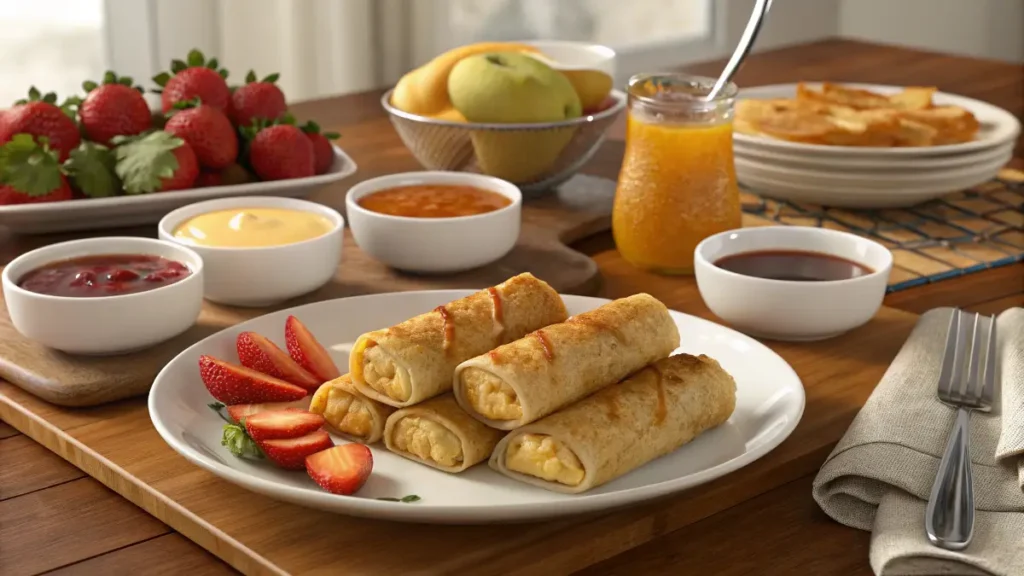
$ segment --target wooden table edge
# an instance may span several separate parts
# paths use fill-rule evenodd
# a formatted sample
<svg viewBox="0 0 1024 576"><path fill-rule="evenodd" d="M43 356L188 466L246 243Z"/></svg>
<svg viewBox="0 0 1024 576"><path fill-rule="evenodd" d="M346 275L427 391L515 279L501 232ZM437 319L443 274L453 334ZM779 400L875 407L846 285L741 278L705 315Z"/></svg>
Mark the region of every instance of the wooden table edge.
<svg viewBox="0 0 1024 576"><path fill-rule="evenodd" d="M14 428L81 470L107 487L238 570L246 574L289 576L254 551L245 546L216 527L138 479L113 462L97 453L89 447L50 423L25 409L4 395L0 395L0 418ZM226 542L235 553L225 555L219 542ZM75 458L75 451L68 449L69 444L82 453L82 458Z"/></svg>

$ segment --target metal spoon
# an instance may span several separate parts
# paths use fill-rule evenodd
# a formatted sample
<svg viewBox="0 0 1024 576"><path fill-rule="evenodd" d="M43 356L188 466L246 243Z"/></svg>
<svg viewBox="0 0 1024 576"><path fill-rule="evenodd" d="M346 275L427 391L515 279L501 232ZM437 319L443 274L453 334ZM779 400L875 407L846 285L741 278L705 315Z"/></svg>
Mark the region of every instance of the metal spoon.
<svg viewBox="0 0 1024 576"><path fill-rule="evenodd" d="M705 98L706 101L714 100L725 87L739 68L751 50L765 16L771 7L772 0L756 0L751 16L737 46L720 76L711 90Z"/></svg>

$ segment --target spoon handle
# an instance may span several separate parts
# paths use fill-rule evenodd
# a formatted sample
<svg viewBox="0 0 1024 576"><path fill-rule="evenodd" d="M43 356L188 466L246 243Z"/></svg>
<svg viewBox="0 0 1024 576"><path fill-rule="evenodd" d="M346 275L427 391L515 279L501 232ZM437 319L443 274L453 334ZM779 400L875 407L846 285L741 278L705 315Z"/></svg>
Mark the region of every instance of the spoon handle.
<svg viewBox="0 0 1024 576"><path fill-rule="evenodd" d="M771 6L773 0L756 0L751 16L737 46L720 76L705 99L709 101L714 100L729 82L749 53L758 34L764 18Z"/></svg>

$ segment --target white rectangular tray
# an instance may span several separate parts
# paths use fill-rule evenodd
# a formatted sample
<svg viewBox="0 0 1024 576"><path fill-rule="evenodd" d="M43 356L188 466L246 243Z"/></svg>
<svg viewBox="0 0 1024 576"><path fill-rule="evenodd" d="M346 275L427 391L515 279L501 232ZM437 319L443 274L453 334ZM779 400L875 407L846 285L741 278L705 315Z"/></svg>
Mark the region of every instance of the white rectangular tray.
<svg viewBox="0 0 1024 576"><path fill-rule="evenodd" d="M255 195L294 197L304 197L321 187L348 177L356 172L357 165L341 148L334 146L335 159L329 171L323 174L304 178L192 189L133 196L81 199L60 202L4 206L0 206L0 227L7 227L14 233L31 234L89 230L157 223L165 214L179 207L199 201L225 197Z"/></svg>

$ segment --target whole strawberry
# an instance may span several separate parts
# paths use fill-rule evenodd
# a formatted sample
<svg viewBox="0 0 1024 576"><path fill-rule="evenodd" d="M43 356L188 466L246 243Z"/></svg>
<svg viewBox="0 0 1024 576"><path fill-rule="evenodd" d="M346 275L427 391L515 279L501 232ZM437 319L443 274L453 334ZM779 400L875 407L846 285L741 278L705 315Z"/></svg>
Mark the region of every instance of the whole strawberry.
<svg viewBox="0 0 1024 576"><path fill-rule="evenodd" d="M198 177L199 169L195 154L187 142L165 131L155 131L142 136L128 137L116 137L113 142L117 145L114 151L116 160L115 171L122 182L124 191L128 194L141 194L191 188Z"/></svg>
<svg viewBox="0 0 1024 576"><path fill-rule="evenodd" d="M216 57L207 61L201 51L193 49L187 56L187 61L173 60L171 64L171 73L163 72L153 77L153 81L163 89L153 91L161 94L162 109L165 113L171 110L177 102L189 101L199 97L205 104L224 112L228 110L231 99L231 94L226 82L228 71L219 68Z"/></svg>
<svg viewBox="0 0 1024 576"><path fill-rule="evenodd" d="M186 141L193 149L200 165L204 168L218 170L226 167L235 161L238 155L238 139L233 126L225 114L216 108L197 101L176 103L176 109L164 126L164 130Z"/></svg>
<svg viewBox="0 0 1024 576"><path fill-rule="evenodd" d="M49 147L57 152L59 161L64 162L71 150L79 145L81 138L78 127L68 113L56 105L56 96L53 92L43 95L33 86L29 92L28 99L19 100L16 105L0 116L0 144L8 142L17 134L27 134L40 138L46 138Z"/></svg>
<svg viewBox="0 0 1024 576"><path fill-rule="evenodd" d="M56 154L48 148L45 138L39 138L39 142L29 134L17 134L0 147L0 206L7 205L64 201L72 199L72 191L61 170Z"/></svg>
<svg viewBox="0 0 1024 576"><path fill-rule="evenodd" d="M309 121L301 128L313 145L315 158L314 165L314 170L316 174L322 174L327 172L333 164L334 158L334 151L330 140L339 138L340 134L333 132L322 133L319 125L313 121Z"/></svg>
<svg viewBox="0 0 1024 576"><path fill-rule="evenodd" d="M261 180L277 180L306 177L314 175L315 154L313 145L302 131L294 125L286 124L277 124L259 130L250 142L248 153L250 166Z"/></svg>
<svg viewBox="0 0 1024 576"><path fill-rule="evenodd" d="M254 71L250 70L246 77L246 84L235 88L232 94L229 115L236 126L249 126L254 119L274 120L282 116L287 110L284 93L274 84L280 75L276 73L269 75L262 80L258 81Z"/></svg>
<svg viewBox="0 0 1024 576"><path fill-rule="evenodd" d="M83 82L83 88L88 94L78 107L80 123L87 138L101 144L108 145L114 136L130 136L142 133L150 128L152 118L141 87L132 87L132 77L119 78L113 72L107 71L100 86L92 81Z"/></svg>

